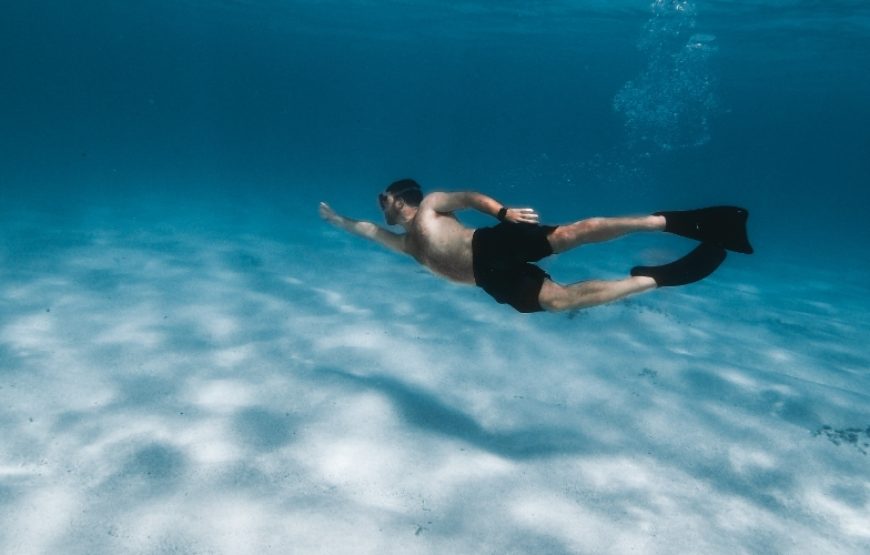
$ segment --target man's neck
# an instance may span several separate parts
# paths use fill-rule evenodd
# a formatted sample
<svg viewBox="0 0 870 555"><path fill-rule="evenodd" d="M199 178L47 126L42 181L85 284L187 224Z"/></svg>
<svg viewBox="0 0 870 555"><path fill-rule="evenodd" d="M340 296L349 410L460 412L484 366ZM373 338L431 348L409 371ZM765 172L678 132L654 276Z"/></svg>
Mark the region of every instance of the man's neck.
<svg viewBox="0 0 870 555"><path fill-rule="evenodd" d="M399 215L399 220L398 224L404 228L408 233L411 229L411 227L419 208L415 207L405 206L402 210Z"/></svg>

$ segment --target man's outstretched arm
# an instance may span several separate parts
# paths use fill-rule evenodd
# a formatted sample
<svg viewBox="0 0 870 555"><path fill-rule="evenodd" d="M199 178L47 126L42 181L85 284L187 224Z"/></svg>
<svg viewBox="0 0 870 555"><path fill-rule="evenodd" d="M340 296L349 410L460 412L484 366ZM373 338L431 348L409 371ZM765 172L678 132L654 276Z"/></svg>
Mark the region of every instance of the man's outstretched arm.
<svg viewBox="0 0 870 555"><path fill-rule="evenodd" d="M354 220L340 215L333 211L328 204L321 202L319 206L319 213L322 218L338 228L374 241L386 247L398 252L405 253L404 239L404 235L397 234L382 228L371 222Z"/></svg>
<svg viewBox="0 0 870 555"><path fill-rule="evenodd" d="M435 192L426 196L424 203L437 212L446 213L468 208L472 208L497 218L503 208L505 212L501 219L513 223L538 223L539 219L535 210L530 208L507 208L497 201L483 194L476 192Z"/></svg>

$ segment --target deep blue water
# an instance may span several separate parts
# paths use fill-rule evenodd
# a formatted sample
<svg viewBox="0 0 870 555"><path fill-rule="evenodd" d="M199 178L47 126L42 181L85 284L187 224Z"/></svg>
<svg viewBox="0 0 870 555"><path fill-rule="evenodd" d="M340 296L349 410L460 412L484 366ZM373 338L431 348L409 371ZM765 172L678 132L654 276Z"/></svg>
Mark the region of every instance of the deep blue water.
<svg viewBox="0 0 870 555"><path fill-rule="evenodd" d="M0 186L7 200L62 212L99 203L123 211L158 207L188 211L216 199L285 204L299 223L315 224L317 200L327 200L351 215L375 218L373 195L391 180L412 175L427 188L478 189L511 203L535 205L547 220L557 222L601 213L639 212L725 202L749 206L759 253L838 242L848 252L870 239L865 217L870 179L870 5L861 1L745 1L490 2L242 1L156 0L149 2L35 0L6 3L0 26L0 126Z"/></svg>

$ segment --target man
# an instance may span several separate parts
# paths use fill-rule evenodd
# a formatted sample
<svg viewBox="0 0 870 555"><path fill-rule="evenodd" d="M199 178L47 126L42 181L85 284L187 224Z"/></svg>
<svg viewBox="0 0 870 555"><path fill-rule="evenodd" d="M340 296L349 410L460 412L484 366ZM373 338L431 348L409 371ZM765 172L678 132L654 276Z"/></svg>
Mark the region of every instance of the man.
<svg viewBox="0 0 870 555"><path fill-rule="evenodd" d="M660 212L649 216L588 219L565 225L554 226L540 225L537 212L530 208L506 208L492 198L476 192L434 192L424 196L419 185L410 178L392 184L377 197L387 224L403 226L406 233L397 234L369 222L350 219L337 214L325 203L320 204L319 211L322 218L340 228L375 241L395 251L407 254L435 273L458 283L473 284L482 288L499 302L509 304L520 312L559 311L590 307L663 286L683 285L703 279L715 270L725 258L725 249L751 254L752 250L744 229L749 212L738 207L716 207L680 212ZM662 266L633 268L629 277L617 280L593 280L566 285L558 284L544 271L533 263L551 254L564 252L584 244L606 241L639 231L666 231L702 241L701 245L680 260ZM462 225L453 213L469 207L499 219L499 225L474 230Z"/></svg>

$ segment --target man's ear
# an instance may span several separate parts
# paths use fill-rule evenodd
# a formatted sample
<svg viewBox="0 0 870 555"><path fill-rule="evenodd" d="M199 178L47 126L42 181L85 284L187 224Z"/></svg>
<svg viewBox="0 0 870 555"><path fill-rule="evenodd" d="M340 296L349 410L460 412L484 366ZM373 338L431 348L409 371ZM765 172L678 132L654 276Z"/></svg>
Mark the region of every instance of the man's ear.
<svg viewBox="0 0 870 555"><path fill-rule="evenodd" d="M395 201L396 209L401 210L405 205L406 204L404 200L400 198L396 198Z"/></svg>

